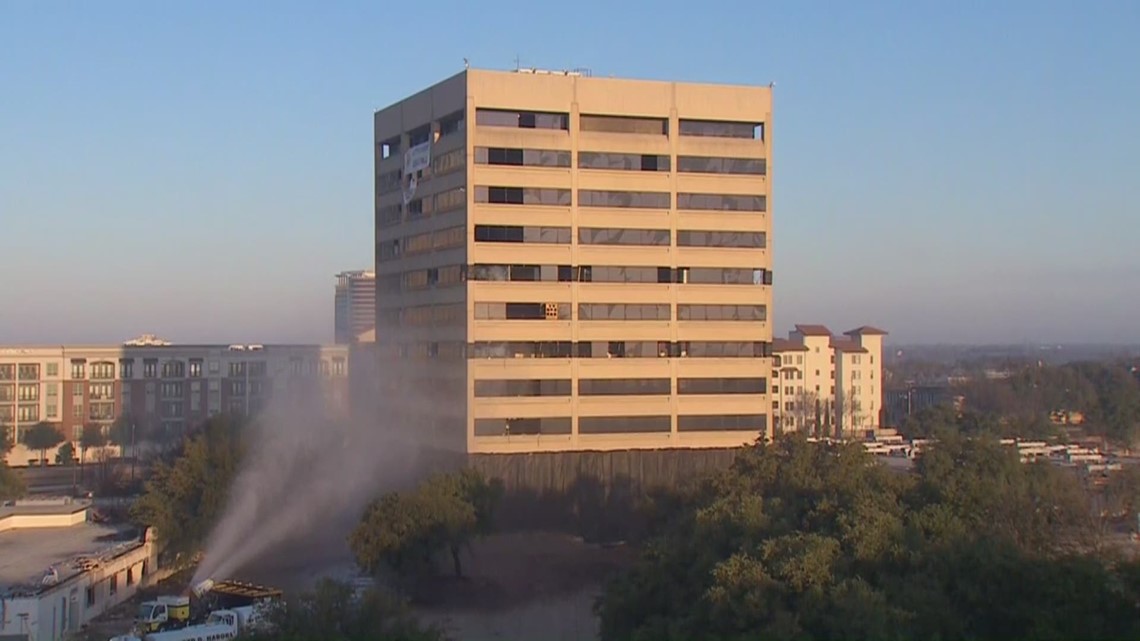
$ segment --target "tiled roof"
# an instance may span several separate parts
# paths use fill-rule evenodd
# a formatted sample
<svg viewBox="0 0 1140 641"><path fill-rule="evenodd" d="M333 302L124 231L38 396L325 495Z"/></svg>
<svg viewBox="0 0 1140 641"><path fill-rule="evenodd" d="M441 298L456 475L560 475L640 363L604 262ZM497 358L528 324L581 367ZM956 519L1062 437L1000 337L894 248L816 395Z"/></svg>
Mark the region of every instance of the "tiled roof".
<svg viewBox="0 0 1140 641"><path fill-rule="evenodd" d="M830 330L824 325L803 325L797 324L795 327L795 331L805 336L831 336L832 334Z"/></svg>
<svg viewBox="0 0 1140 641"><path fill-rule="evenodd" d="M833 338L830 342L830 347L840 352L855 353L868 353L868 350L867 350L854 341L850 340L838 339Z"/></svg>
<svg viewBox="0 0 1140 641"><path fill-rule="evenodd" d="M845 335L851 336L860 335L887 335L889 332L870 326L862 326L855 329L845 332Z"/></svg>
<svg viewBox="0 0 1140 641"><path fill-rule="evenodd" d="M788 339L777 338L773 340L773 346L772 348L774 352L805 351L809 349L800 342Z"/></svg>

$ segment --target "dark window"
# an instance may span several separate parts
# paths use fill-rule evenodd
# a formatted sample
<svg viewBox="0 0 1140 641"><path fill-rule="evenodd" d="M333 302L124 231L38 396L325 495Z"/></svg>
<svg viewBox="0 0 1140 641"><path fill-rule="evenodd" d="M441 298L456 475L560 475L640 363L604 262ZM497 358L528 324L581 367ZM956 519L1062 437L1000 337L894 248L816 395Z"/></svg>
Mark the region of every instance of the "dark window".
<svg viewBox="0 0 1140 641"><path fill-rule="evenodd" d="M578 394L585 396L608 395L669 395L671 391L671 381L667 378L652 378L648 379L580 379L578 383Z"/></svg>
<svg viewBox="0 0 1140 641"><path fill-rule="evenodd" d="M684 193L677 193L677 208L684 210L737 211L756 211L761 212L766 211L766 195L735 195Z"/></svg>
<svg viewBox="0 0 1140 641"><path fill-rule="evenodd" d="M480 203L505 204L546 205L567 206L571 204L571 190L551 188L531 188L488 186L475 186L475 202Z"/></svg>
<svg viewBox="0 0 1140 641"><path fill-rule="evenodd" d="M570 151L512 148L497 148L475 147L475 162L479 164L525 166L570 167Z"/></svg>
<svg viewBox="0 0 1140 641"><path fill-rule="evenodd" d="M590 245L630 245L667 246L670 242L670 230L625 229L579 228L579 243Z"/></svg>
<svg viewBox="0 0 1140 641"><path fill-rule="evenodd" d="M687 230L677 230L677 246L735 248L766 248L766 234L762 232L707 231Z"/></svg>
<svg viewBox="0 0 1140 641"><path fill-rule="evenodd" d="M613 266L592 266L588 268L589 277L583 282L610 283L644 283L667 282L659 280L660 270L671 271L667 268Z"/></svg>
<svg viewBox="0 0 1140 641"><path fill-rule="evenodd" d="M569 115L564 113L524 112L507 110L485 109L476 109L476 125L481 126L552 129L568 130Z"/></svg>
<svg viewBox="0 0 1140 641"><path fill-rule="evenodd" d="M678 378L678 394L765 394L767 390L767 380L761 376L754 378Z"/></svg>
<svg viewBox="0 0 1140 641"><path fill-rule="evenodd" d="M580 130L586 132L664 135L668 134L668 121L664 118L595 115L581 114L580 119Z"/></svg>
<svg viewBox="0 0 1140 641"><path fill-rule="evenodd" d="M597 341L593 342L582 342L578 344L578 356L584 358L656 358L661 357L660 351L661 343L656 341Z"/></svg>
<svg viewBox="0 0 1140 641"><path fill-rule="evenodd" d="M578 156L578 167L585 169L596 169L642 171L656 171L667 172L670 168L670 155L651 155L579 151Z"/></svg>
<svg viewBox="0 0 1140 641"><path fill-rule="evenodd" d="M424 125L409 132L409 147L413 147L431 141L431 126L430 125Z"/></svg>
<svg viewBox="0 0 1140 641"><path fill-rule="evenodd" d="M560 267L555 265L494 265L478 264L468 267L468 280L481 281L534 281L557 282Z"/></svg>
<svg viewBox="0 0 1140 641"><path fill-rule="evenodd" d="M766 357L771 355L771 343L758 341L752 342L714 341L687 341L679 344L681 348L681 356L685 356L697 358L743 358Z"/></svg>
<svg viewBox="0 0 1140 641"><path fill-rule="evenodd" d="M475 418L475 436L509 436L521 434L570 434L571 422L569 417L546 417L542 418Z"/></svg>
<svg viewBox="0 0 1140 641"><path fill-rule="evenodd" d="M476 225L474 231L475 241L480 242L538 243L553 244L571 244L571 229L567 227L549 227L498 225Z"/></svg>
<svg viewBox="0 0 1140 641"><path fill-rule="evenodd" d="M649 320L653 321L670 319L670 306L666 304L619 304L597 303L583 303L578 305L578 318L583 321L598 320L631 321Z"/></svg>
<svg viewBox="0 0 1140 641"><path fill-rule="evenodd" d="M582 434L667 432L671 431L671 416L634 416L578 417L578 431Z"/></svg>
<svg viewBox="0 0 1140 641"><path fill-rule="evenodd" d="M578 192L578 204L582 207L644 208L653 209L670 209L670 194L666 192L603 191L599 190L580 190Z"/></svg>
<svg viewBox="0 0 1140 641"><path fill-rule="evenodd" d="M744 414L742 415L681 415L677 417L678 425L678 431L757 431L765 434L767 430L767 414Z"/></svg>
<svg viewBox="0 0 1140 641"><path fill-rule="evenodd" d="M679 124L679 132L681 136L713 137L751 139L763 140L763 123L726 121L698 120L680 119Z"/></svg>
<svg viewBox="0 0 1140 641"><path fill-rule="evenodd" d="M534 379L526 380L504 379L474 380L474 397L523 397L546 396L571 396L571 381L567 379Z"/></svg>
<svg viewBox="0 0 1140 641"><path fill-rule="evenodd" d="M474 307L474 318L478 320L569 320L571 316L571 303L559 303L475 302Z"/></svg>
<svg viewBox="0 0 1140 641"><path fill-rule="evenodd" d="M471 358L570 358L572 353L572 343L568 341L541 341L537 342L519 341L484 341L472 343L467 351Z"/></svg>
<svg viewBox="0 0 1140 641"><path fill-rule="evenodd" d="M766 175L766 159L714 157L692 156L678 156L677 163L677 172L689 173L737 174L750 175Z"/></svg>
<svg viewBox="0 0 1140 641"><path fill-rule="evenodd" d="M381 158L388 158L397 154L400 150L400 136L395 136L379 143L378 145Z"/></svg>
<svg viewBox="0 0 1140 641"><path fill-rule="evenodd" d="M463 111L459 111L439 119L439 133L441 138L442 137L463 131L465 123Z"/></svg>
<svg viewBox="0 0 1140 641"><path fill-rule="evenodd" d="M678 320L689 321L766 321L766 305L720 305L678 304Z"/></svg>
<svg viewBox="0 0 1140 641"><path fill-rule="evenodd" d="M695 267L686 269L684 282L695 284L742 284L747 285L764 284L766 270L762 269L730 268L715 268Z"/></svg>

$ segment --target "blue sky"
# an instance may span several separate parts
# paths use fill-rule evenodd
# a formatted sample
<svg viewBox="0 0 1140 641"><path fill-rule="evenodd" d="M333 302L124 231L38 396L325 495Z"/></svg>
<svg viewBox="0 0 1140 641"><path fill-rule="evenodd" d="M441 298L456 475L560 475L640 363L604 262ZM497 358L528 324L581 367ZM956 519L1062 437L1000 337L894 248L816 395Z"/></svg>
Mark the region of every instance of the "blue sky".
<svg viewBox="0 0 1140 641"><path fill-rule="evenodd" d="M177 341L330 341L333 273L371 264L372 252L372 111L460 70L464 56L483 68L510 68L517 54L524 66L589 68L598 75L776 85L772 202L776 293L773 315L779 333L795 322L822 322L840 330L866 323L884 327L902 342L1140 341L1140 149L1140 37L1140 3L1128 0L1085 2L781 2L464 2L440 0L427 4L381 2L7 2L0 7L0 343L117 341L148 330Z"/></svg>

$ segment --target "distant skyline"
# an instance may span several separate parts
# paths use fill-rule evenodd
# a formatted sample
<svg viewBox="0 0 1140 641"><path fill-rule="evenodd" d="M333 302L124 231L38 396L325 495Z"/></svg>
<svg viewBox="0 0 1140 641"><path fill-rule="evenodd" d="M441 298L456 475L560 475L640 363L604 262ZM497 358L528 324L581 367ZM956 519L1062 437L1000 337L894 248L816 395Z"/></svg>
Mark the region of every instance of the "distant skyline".
<svg viewBox="0 0 1140 641"><path fill-rule="evenodd" d="M775 82L773 183L774 332L781 337L794 322L824 323L838 333L868 323L890 331L890 343L1140 343L1140 253L1136 248L1140 126L1132 112L1140 100L1140 3L1124 0L1095 2L910 3L902 0L846 4L726 1L709 12L675 1L646 5L585 1L573 7L517 2L436 2L429 15L410 9L402 22L385 3L267 1L160 4L124 0L99 3L0 3L0 344L117 342L147 332L178 342L332 342L334 274L373 265L372 112L461 70L464 57L483 69L522 66L591 68L595 75L756 84Z"/></svg>

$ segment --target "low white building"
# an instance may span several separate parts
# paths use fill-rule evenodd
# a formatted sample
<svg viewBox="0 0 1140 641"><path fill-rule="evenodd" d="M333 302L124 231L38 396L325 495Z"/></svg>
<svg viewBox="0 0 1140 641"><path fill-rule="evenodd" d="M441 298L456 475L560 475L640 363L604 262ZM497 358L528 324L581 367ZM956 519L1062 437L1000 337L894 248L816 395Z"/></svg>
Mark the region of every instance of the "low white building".
<svg viewBox="0 0 1140 641"><path fill-rule="evenodd" d="M91 522L88 503L69 499L37 500L0 506L0 638L33 641L61 641L76 632L93 619L134 596L149 574L157 568L157 548L149 531L140 538L130 538L121 529Z"/></svg>

